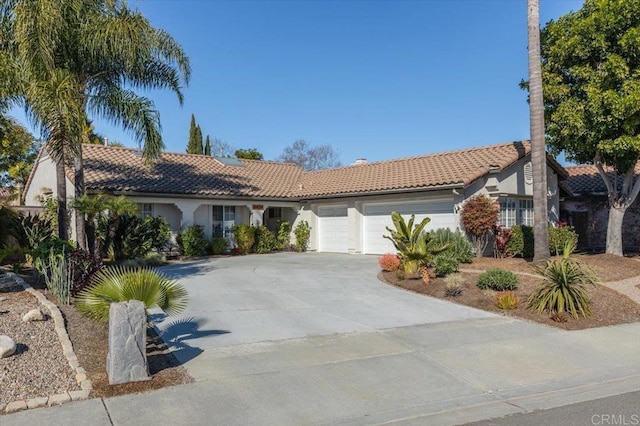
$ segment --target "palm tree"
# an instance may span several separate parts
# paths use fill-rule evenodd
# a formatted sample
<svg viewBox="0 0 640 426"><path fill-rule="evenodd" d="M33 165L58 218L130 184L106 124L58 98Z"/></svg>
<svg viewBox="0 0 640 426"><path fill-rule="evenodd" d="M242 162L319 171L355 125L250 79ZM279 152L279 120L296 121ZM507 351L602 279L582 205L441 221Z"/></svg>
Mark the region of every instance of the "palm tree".
<svg viewBox="0 0 640 426"><path fill-rule="evenodd" d="M120 125L131 133L138 144L144 147L143 155L148 162L158 157L164 147L160 132L160 117L152 101L131 89L168 89L176 93L179 103L183 102L182 85L188 83L190 72L189 59L179 44L165 31L154 28L143 15L120 0L2 0L1 12L9 14L2 18L10 29L11 44L15 51L14 58L23 72L22 87L49 80L60 69L74 81L74 90L64 101L65 106L72 101L78 105L72 109L82 111L83 117L74 128L67 131L67 139L49 147L59 169L58 178L63 180L64 165L72 162L62 152L71 152L75 179L75 197L84 196L84 180L82 154L82 143L88 116L105 118ZM36 99L26 96L22 89L19 99L31 113L32 118L46 130L59 127L53 117L43 115L32 106ZM84 215L76 210L76 228L79 245L84 246Z"/></svg>
<svg viewBox="0 0 640 426"><path fill-rule="evenodd" d="M548 239L547 208L547 165L545 143L544 112L541 70L540 45L539 10L539 0L527 0L528 11L527 15L528 27L529 93L530 119L531 157L533 176L534 218L534 262L540 262L550 257Z"/></svg>

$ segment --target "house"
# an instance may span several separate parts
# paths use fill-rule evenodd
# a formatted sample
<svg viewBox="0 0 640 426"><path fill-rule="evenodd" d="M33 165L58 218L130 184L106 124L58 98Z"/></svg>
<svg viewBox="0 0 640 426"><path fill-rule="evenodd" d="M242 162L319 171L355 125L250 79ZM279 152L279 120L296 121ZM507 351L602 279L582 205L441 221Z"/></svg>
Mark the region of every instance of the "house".
<svg viewBox="0 0 640 426"><path fill-rule="evenodd" d="M605 183L594 165L566 166L568 176L565 183L570 189L571 195L563 198L561 205L561 218L574 227L579 236L578 247L584 250L603 251L606 247L606 238L609 212L607 190ZM639 196L625 214L622 233L624 251L637 251L640 247L640 206L640 198ZM636 180L640 175L640 161L635 168ZM623 176L618 176L617 183L619 188L622 184ZM613 176L609 172L610 181Z"/></svg>
<svg viewBox="0 0 640 426"><path fill-rule="evenodd" d="M241 222L257 225L263 224L274 230L282 219L296 224L305 219L312 229L309 249L324 252L375 254L395 251L390 241L383 238L387 226L392 226L390 215L393 210L407 216L415 213L417 219L432 218L427 229L460 228L460 210L465 200L474 195L484 193L500 201L502 225L532 224L533 216L531 155L529 141L520 141L442 153L368 163L362 160L350 166L311 172L307 172L295 165L276 162L219 158L202 155L163 153L160 159L150 166L145 165L140 150L92 145L84 145L85 182L88 193L107 193L126 196L140 205L141 214L166 217L175 232L193 224L203 225L207 235L218 233L230 237L232 226ZM24 191L26 204L35 203L41 192L55 190L55 167L50 157L42 150ZM559 185L566 177L566 172L554 159L548 157L549 218L556 222L559 218ZM73 192L69 174L68 197Z"/></svg>

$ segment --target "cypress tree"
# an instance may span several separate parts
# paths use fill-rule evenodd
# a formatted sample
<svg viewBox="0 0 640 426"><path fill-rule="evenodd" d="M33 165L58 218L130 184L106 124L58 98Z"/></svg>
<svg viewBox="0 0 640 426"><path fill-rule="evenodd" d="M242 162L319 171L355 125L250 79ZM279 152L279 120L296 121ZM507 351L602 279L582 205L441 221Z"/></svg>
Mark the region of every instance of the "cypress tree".
<svg viewBox="0 0 640 426"><path fill-rule="evenodd" d="M192 114L191 119L188 144L187 147L186 152L192 154L202 154L202 138L200 133L200 141L198 144L198 132L199 126L197 126L194 114Z"/></svg>
<svg viewBox="0 0 640 426"><path fill-rule="evenodd" d="M197 154L202 154L204 153L203 144L203 138L201 129L199 125L197 125L196 128L196 136L194 146L196 152L193 152Z"/></svg>
<svg viewBox="0 0 640 426"><path fill-rule="evenodd" d="M211 154L211 146L210 137L208 134L206 137L206 141L204 149L204 154L210 156Z"/></svg>

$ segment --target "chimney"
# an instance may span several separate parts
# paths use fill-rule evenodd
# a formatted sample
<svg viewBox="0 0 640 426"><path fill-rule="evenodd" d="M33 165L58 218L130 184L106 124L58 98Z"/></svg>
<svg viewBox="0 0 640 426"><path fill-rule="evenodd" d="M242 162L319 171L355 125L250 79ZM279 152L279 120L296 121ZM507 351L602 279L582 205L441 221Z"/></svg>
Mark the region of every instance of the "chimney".
<svg viewBox="0 0 640 426"><path fill-rule="evenodd" d="M104 146L109 146L108 139L106 136L104 139Z"/></svg>
<svg viewBox="0 0 640 426"><path fill-rule="evenodd" d="M359 165L366 164L367 162L366 158L357 158L353 164L351 165Z"/></svg>

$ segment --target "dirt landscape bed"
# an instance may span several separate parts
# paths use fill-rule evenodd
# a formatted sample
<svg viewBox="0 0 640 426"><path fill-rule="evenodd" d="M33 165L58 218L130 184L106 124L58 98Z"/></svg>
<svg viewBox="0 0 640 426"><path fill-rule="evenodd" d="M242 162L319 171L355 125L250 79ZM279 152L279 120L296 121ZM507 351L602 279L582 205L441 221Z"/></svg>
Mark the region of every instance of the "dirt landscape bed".
<svg viewBox="0 0 640 426"><path fill-rule="evenodd" d="M484 271L491 268L502 268L518 273L518 287L515 293L520 299L520 305L515 310L502 310L495 306L495 299L498 292L480 289L476 286L480 272L460 272L464 279L462 295L448 298L445 294L445 280L441 278L432 279L429 284L424 284L421 279L398 279L403 275L396 272L380 272L379 278L386 283L429 296L503 315L511 316L552 326L567 330L577 330L640 321L640 305L627 297L602 285L598 285L588 290L593 317L575 319L569 316L566 322L557 322L551 319L548 313L539 314L527 307L527 298L541 282L539 278L522 274L533 274L531 263L521 259L511 258L507 259L479 258L468 264L459 265L462 270ZM597 255L581 255L575 256L591 267L596 273L601 282L615 281L640 276L640 260L603 254Z"/></svg>
<svg viewBox="0 0 640 426"><path fill-rule="evenodd" d="M0 292L0 298L5 299L0 302L0 334L8 334L16 341L18 349L13 356L0 360L1 375L0 380L0 405L19 400L26 400L79 389L74 378L74 374L62 352L60 342L51 320L28 323L23 323L20 318L31 309L41 308L37 299L26 291ZM49 294L27 273L20 276L58 306L64 318L67 331L80 365L85 369L93 387L89 397L106 397L147 391L192 382L192 379L151 327L147 327L147 356L152 380L118 385L109 385L106 370L106 360L108 349L108 324L98 324L79 313L73 305L61 305Z"/></svg>

